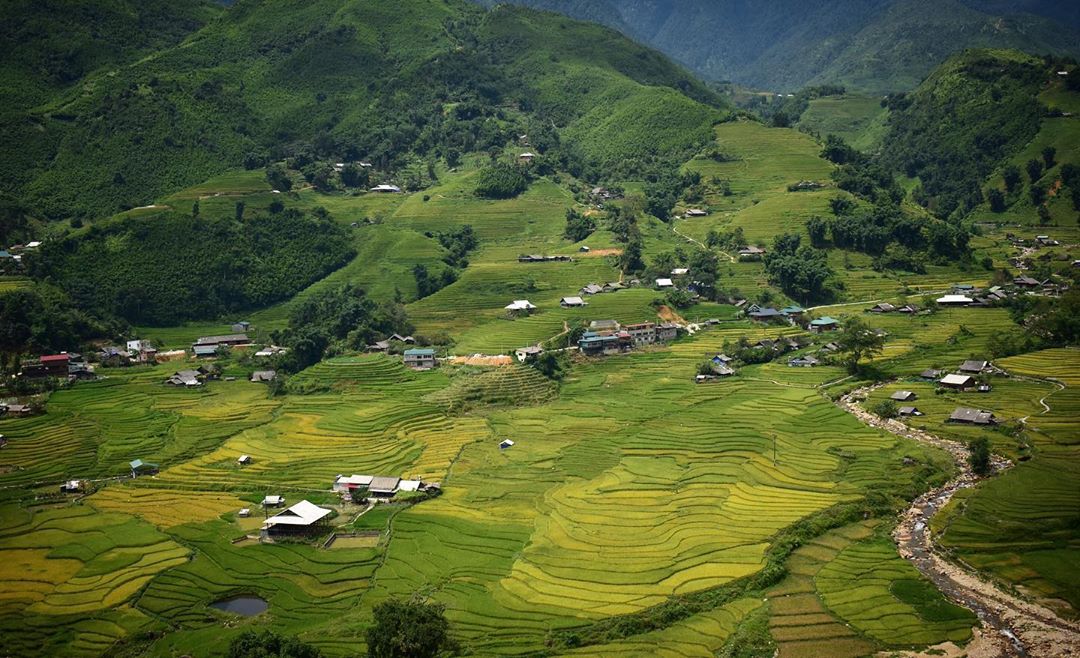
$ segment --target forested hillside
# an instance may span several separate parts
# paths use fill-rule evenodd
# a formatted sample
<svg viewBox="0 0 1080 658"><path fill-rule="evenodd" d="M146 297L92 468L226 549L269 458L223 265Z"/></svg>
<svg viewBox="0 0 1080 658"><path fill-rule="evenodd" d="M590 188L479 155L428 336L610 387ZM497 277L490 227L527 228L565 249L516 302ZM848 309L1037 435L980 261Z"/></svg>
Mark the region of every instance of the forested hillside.
<svg viewBox="0 0 1080 658"><path fill-rule="evenodd" d="M30 155L18 163L21 173L3 178L0 192L19 198L26 212L55 218L108 214L142 204L231 168L254 167L300 153L347 159L365 158L388 170L405 165L415 155L435 157L503 145L511 135L527 132L552 134L536 147L558 153L560 134L574 135L577 144L559 155L580 167L620 164L631 169L655 157L684 156L709 138L712 124L724 117L721 101L680 67L610 30L510 6L489 12L463 0L418 0L402 3L319 0L302 3L266 0L238 3L176 48L167 48L107 75L90 76L86 85L56 95L11 120L25 126L8 146Z"/></svg>
<svg viewBox="0 0 1080 658"><path fill-rule="evenodd" d="M921 187L914 192L917 199L940 215L946 216L957 210L966 213L983 201L981 183L1002 160L1030 141L1038 131L1045 110L1036 97L1055 75L1058 65L1013 51L974 50L955 56L939 68L912 93L891 98L889 104L893 108L883 154L886 163L910 177L919 179Z"/></svg>
<svg viewBox="0 0 1080 658"><path fill-rule="evenodd" d="M192 318L210 318L268 305L294 296L297 292L347 262L354 254L344 230L330 220L302 216L299 212L288 210L274 214L259 215L241 223L228 219L216 219L167 214L146 219L128 218L110 223L106 228L91 227L84 235L49 242L31 262L32 273L60 284L77 306L99 315L114 315L133 323L164 326Z"/></svg>
<svg viewBox="0 0 1080 658"><path fill-rule="evenodd" d="M861 91L882 92L910 89L951 53L970 47L1016 48L1035 53L1080 53L1080 35L1077 12L1060 3L1017 0L1005 0L989 3L972 0L830 0L812 6L793 0L763 3L691 0L511 0L585 19L603 22L671 55L707 79L732 81L757 88L793 91L809 84L841 83ZM498 0L479 0L491 6Z"/></svg>

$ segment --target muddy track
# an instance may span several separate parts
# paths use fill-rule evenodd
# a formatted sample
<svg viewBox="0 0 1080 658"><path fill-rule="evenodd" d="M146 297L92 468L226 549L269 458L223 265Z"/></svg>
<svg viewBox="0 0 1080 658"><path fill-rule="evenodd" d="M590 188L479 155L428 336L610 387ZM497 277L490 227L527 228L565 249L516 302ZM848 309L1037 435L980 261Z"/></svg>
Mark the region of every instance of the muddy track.
<svg viewBox="0 0 1080 658"><path fill-rule="evenodd" d="M973 473L968 463L968 450L964 444L912 428L896 420L882 418L866 411L858 402L878 386L854 390L837 401L837 405L866 424L900 436L942 449L952 455L960 474L945 484L920 496L903 514L893 534L900 555L909 561L953 602L973 611L983 626L966 648L968 655L983 658L1001 657L1016 658L1053 658L1080 657L1080 624L1059 618L1052 610L1004 591L970 568L946 558L936 545L929 527L931 518L946 505L957 491L975 486L982 478ZM992 459L993 475L1013 467L1011 462L995 455Z"/></svg>

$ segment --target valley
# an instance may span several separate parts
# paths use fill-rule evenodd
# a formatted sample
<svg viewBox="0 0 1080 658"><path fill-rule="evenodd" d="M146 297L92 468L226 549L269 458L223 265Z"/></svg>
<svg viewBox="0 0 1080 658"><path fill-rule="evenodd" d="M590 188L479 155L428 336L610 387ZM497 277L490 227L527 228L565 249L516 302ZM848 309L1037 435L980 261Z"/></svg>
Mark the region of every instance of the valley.
<svg viewBox="0 0 1080 658"><path fill-rule="evenodd" d="M3 185L6 255L0 280L4 388L0 401L0 632L8 656L224 656L265 630L329 656L376 655L380 611L397 602L436 604L452 638L439 655L538 656L1070 656L1079 650L1080 352L1077 341L1080 94L1077 63L996 50L970 50L945 62L913 90L884 99L867 91L815 94L788 126L739 106L664 57L599 26L520 8L409 0L398 15L378 3L319 0L282 15L277 0L184 9L189 32L121 52L71 87L41 87L0 121L44 126L33 139L9 132L4 145L51 153ZM221 603L257 599L249 614ZM991 97L1009 116L985 110Z"/></svg>

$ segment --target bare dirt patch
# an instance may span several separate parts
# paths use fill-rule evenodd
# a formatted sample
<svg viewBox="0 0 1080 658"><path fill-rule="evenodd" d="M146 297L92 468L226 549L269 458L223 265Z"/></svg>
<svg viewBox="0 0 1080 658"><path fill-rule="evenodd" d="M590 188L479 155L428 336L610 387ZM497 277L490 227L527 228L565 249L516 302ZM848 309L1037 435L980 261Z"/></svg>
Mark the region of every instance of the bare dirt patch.
<svg viewBox="0 0 1080 658"><path fill-rule="evenodd" d="M446 359L451 363L459 365L480 366L508 366L514 364L514 358L508 355L488 355L476 354L467 356L453 356Z"/></svg>
<svg viewBox="0 0 1080 658"><path fill-rule="evenodd" d="M588 258L609 256L622 254L624 250L617 248L608 248L606 249L593 249L588 252L579 253L578 258Z"/></svg>

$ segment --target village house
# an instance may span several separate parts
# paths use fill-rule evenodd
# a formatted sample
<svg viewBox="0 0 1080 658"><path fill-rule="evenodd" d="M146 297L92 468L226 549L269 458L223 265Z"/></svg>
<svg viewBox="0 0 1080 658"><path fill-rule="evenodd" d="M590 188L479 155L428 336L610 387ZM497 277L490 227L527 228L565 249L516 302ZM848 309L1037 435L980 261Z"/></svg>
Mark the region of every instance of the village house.
<svg viewBox="0 0 1080 658"><path fill-rule="evenodd" d="M268 383L276 379L276 370L261 370L259 371L254 371L250 377L250 381L254 383Z"/></svg>
<svg viewBox="0 0 1080 658"><path fill-rule="evenodd" d="M873 313L890 313L896 311L896 307L891 304L886 302L882 302L875 305L868 310Z"/></svg>
<svg viewBox="0 0 1080 658"><path fill-rule="evenodd" d="M70 357L68 353L64 352L54 355L42 355L36 362L32 361L23 363L21 367L22 375L29 378L54 377L66 378L69 373L69 367Z"/></svg>
<svg viewBox="0 0 1080 658"><path fill-rule="evenodd" d="M538 345L529 346L515 350L515 356L519 362L524 363L532 361L545 351Z"/></svg>
<svg viewBox="0 0 1080 658"><path fill-rule="evenodd" d="M678 325L671 323L663 323L657 326L657 339L662 342L668 342L676 339L678 334Z"/></svg>
<svg viewBox="0 0 1080 658"><path fill-rule="evenodd" d="M904 402L908 402L917 399L917 396L914 392L905 390L901 390L893 393L890 397L891 400Z"/></svg>
<svg viewBox="0 0 1080 658"><path fill-rule="evenodd" d="M752 245L740 247L737 253L740 260L760 260L766 252L766 250Z"/></svg>
<svg viewBox="0 0 1080 658"><path fill-rule="evenodd" d="M526 162L531 162L536 156L536 154L529 152L525 152L518 156L519 160Z"/></svg>
<svg viewBox="0 0 1080 658"><path fill-rule="evenodd" d="M388 341L393 342L400 342L406 344L415 344L415 338L411 336L402 336L399 334L395 333L388 338Z"/></svg>
<svg viewBox="0 0 1080 658"><path fill-rule="evenodd" d="M781 314L788 317L795 317L800 316L806 311L802 307L794 305L783 308L780 311Z"/></svg>
<svg viewBox="0 0 1080 658"><path fill-rule="evenodd" d="M247 333L251 328L251 323L247 321L240 321L231 325L231 332L238 334L243 333Z"/></svg>
<svg viewBox="0 0 1080 658"><path fill-rule="evenodd" d="M1028 288L1034 288L1042 285L1037 280L1027 276L1018 276L1013 279L1013 284L1019 287Z"/></svg>
<svg viewBox="0 0 1080 658"><path fill-rule="evenodd" d="M274 536L302 534L317 534L325 530L325 520L333 511L319 507L306 500L302 500L263 522L260 535L264 539L268 539Z"/></svg>
<svg viewBox="0 0 1080 658"><path fill-rule="evenodd" d="M987 371L990 367L991 364L987 361L981 360L966 360L959 366L958 370L963 373L981 373Z"/></svg>
<svg viewBox="0 0 1080 658"><path fill-rule="evenodd" d="M70 480L61 484L59 487L60 493L76 494L81 492L83 488L83 483L79 480Z"/></svg>
<svg viewBox="0 0 1080 658"><path fill-rule="evenodd" d="M568 256L558 255L548 256L532 254L530 255L520 255L517 262L524 263L564 262L569 262L573 260Z"/></svg>
<svg viewBox="0 0 1080 658"><path fill-rule="evenodd" d="M393 185L383 183L369 189L369 192L378 193L402 193L400 187Z"/></svg>
<svg viewBox="0 0 1080 658"><path fill-rule="evenodd" d="M373 479L371 475L357 475L345 476L339 474L335 479L333 486L333 491L340 493L348 493L358 489L365 489L369 487Z"/></svg>
<svg viewBox="0 0 1080 658"><path fill-rule="evenodd" d="M243 466L249 465L252 463L252 459L248 454L243 454L238 457L237 462L238 465Z"/></svg>
<svg viewBox="0 0 1080 658"><path fill-rule="evenodd" d="M907 304L898 308L896 312L900 313L912 315L916 314L919 310L917 306L911 304Z"/></svg>
<svg viewBox="0 0 1080 658"><path fill-rule="evenodd" d="M367 352L375 352L386 353L390 349L390 345L389 341L383 340L369 345L365 348Z"/></svg>
<svg viewBox="0 0 1080 658"><path fill-rule="evenodd" d="M287 348L280 347L272 345L268 345L255 352L253 356L261 358L267 358L277 356L288 352Z"/></svg>
<svg viewBox="0 0 1080 658"><path fill-rule="evenodd" d="M570 308L583 307L588 304L580 297L563 297L560 301L560 305L564 308Z"/></svg>
<svg viewBox="0 0 1080 658"><path fill-rule="evenodd" d="M591 283L581 288L579 292L585 295L592 295L599 294L603 292L603 287L595 283Z"/></svg>
<svg viewBox="0 0 1080 658"><path fill-rule="evenodd" d="M130 365L131 359L129 354L126 350L116 346L105 346L97 354L98 361L102 366L109 367L120 367Z"/></svg>
<svg viewBox="0 0 1080 658"><path fill-rule="evenodd" d="M789 366L794 367L813 367L820 364L819 360L812 356L803 356L801 357L797 357L789 361Z"/></svg>
<svg viewBox="0 0 1080 658"><path fill-rule="evenodd" d="M579 252L582 253L588 253L591 251L589 247L584 245L580 246L582 247L579 247Z"/></svg>
<svg viewBox="0 0 1080 658"><path fill-rule="evenodd" d="M627 287L618 282L610 282L603 285L602 291L606 293L613 293L626 288Z"/></svg>
<svg viewBox="0 0 1080 658"><path fill-rule="evenodd" d="M945 373L945 371L937 369L928 369L921 372L919 376L923 379L928 380L937 380L941 378Z"/></svg>
<svg viewBox="0 0 1080 658"><path fill-rule="evenodd" d="M136 478L141 475L154 475L158 473L159 468L157 464L143 461L142 459L135 459L129 463L132 478Z"/></svg>
<svg viewBox="0 0 1080 658"><path fill-rule="evenodd" d="M766 321L786 318L780 311L770 307L762 308L755 304L750 306L747 311L747 316L754 320L761 321Z"/></svg>
<svg viewBox="0 0 1080 658"><path fill-rule="evenodd" d="M510 314L527 314L533 310L535 310L537 307L527 300L516 300L504 307Z"/></svg>
<svg viewBox="0 0 1080 658"><path fill-rule="evenodd" d="M201 337L197 339L194 345L199 346L212 346L216 347L222 345L227 345L231 346L238 345L245 345L251 343L247 334L238 332L232 334Z"/></svg>
<svg viewBox="0 0 1080 658"><path fill-rule="evenodd" d="M687 217L703 217L709 214L706 210L694 208L686 210L685 215Z"/></svg>
<svg viewBox="0 0 1080 658"><path fill-rule="evenodd" d="M936 303L943 306L967 306L975 302L974 300L962 294L948 294L937 299Z"/></svg>
<svg viewBox="0 0 1080 658"><path fill-rule="evenodd" d="M823 317L810 321L808 328L810 332L818 333L828 331L833 331L839 329L839 324L837 320L828 316L823 316Z"/></svg>
<svg viewBox="0 0 1080 658"><path fill-rule="evenodd" d="M384 498L391 497L397 492L401 480L399 477L385 476L375 476L367 487L372 496Z"/></svg>
<svg viewBox="0 0 1080 658"><path fill-rule="evenodd" d="M993 413L986 411L976 409L959 407L952 412L947 422L981 425L987 425L996 424L997 421Z"/></svg>
<svg viewBox="0 0 1080 658"><path fill-rule="evenodd" d="M721 364L726 365L731 363L735 360L733 358L725 354L719 354L714 356L713 356L711 360L714 364L721 365Z"/></svg>
<svg viewBox="0 0 1080 658"><path fill-rule="evenodd" d="M284 496L278 495L266 495L261 502L262 507L267 508L284 506L285 500Z"/></svg>
<svg viewBox="0 0 1080 658"><path fill-rule="evenodd" d="M164 382L169 385L189 388L202 386L205 375L204 371L196 370L181 370L174 373Z"/></svg>
<svg viewBox="0 0 1080 658"><path fill-rule="evenodd" d="M671 276L686 276L689 272L689 268L674 268L671 272Z"/></svg>
<svg viewBox="0 0 1080 658"><path fill-rule="evenodd" d="M590 330L599 332L604 331L617 331L622 327L617 320L594 320L590 322L589 328Z"/></svg>
<svg viewBox="0 0 1080 658"><path fill-rule="evenodd" d="M641 345L652 344L657 341L657 326L653 321L626 325L624 328L631 337L634 345Z"/></svg>
<svg viewBox="0 0 1080 658"><path fill-rule="evenodd" d="M960 390L965 390L975 385L975 381L973 377L965 375L953 374L947 374L938 382L942 387Z"/></svg>
<svg viewBox="0 0 1080 658"><path fill-rule="evenodd" d="M672 279L668 278L657 278L655 284L658 289L674 288L674 285Z"/></svg>
<svg viewBox="0 0 1080 658"><path fill-rule="evenodd" d="M898 408L898 415L904 417L916 417L924 415L917 407L911 406L903 406Z"/></svg>
<svg viewBox="0 0 1080 658"><path fill-rule="evenodd" d="M412 348L404 351L404 365L417 370L425 370L435 368L437 364L434 350L429 348Z"/></svg>
<svg viewBox="0 0 1080 658"><path fill-rule="evenodd" d="M633 344L629 333L625 332L613 331L600 333L593 331L584 333L578 343L579 349L584 355L593 356L603 354L613 354L630 350Z"/></svg>
<svg viewBox="0 0 1080 658"><path fill-rule="evenodd" d="M499 450L505 450L515 445L514 441L510 439L503 439L499 444Z"/></svg>
<svg viewBox="0 0 1080 658"><path fill-rule="evenodd" d="M15 403L9 403L7 404L0 404L0 416L21 417L27 417L33 415L34 408L30 405Z"/></svg>

